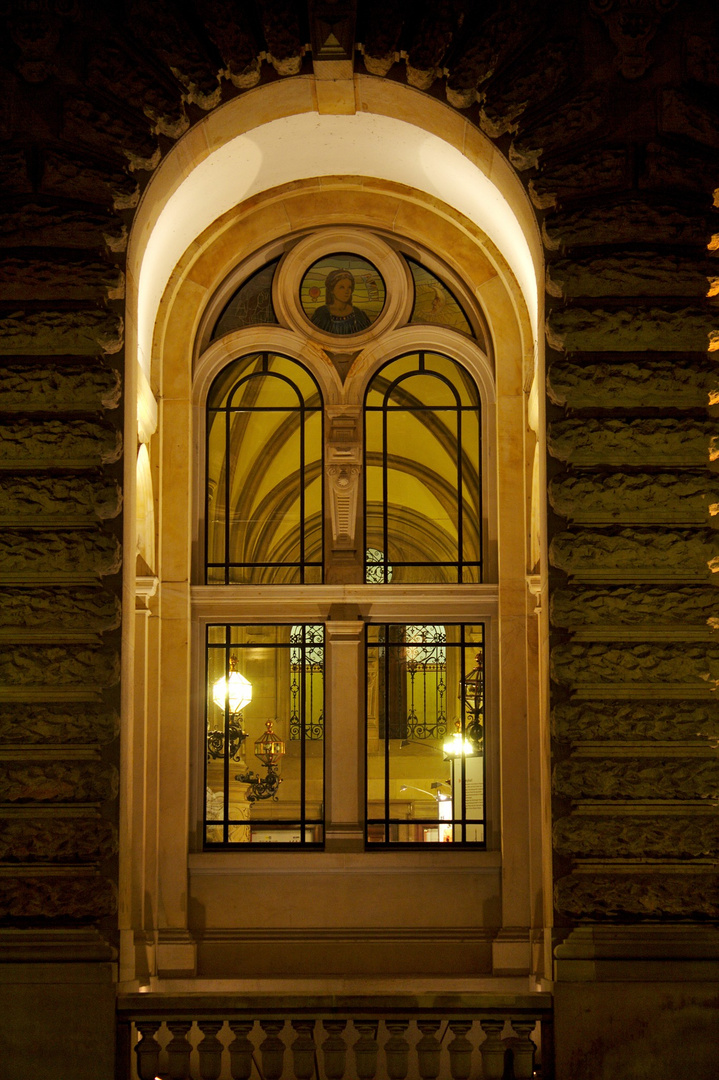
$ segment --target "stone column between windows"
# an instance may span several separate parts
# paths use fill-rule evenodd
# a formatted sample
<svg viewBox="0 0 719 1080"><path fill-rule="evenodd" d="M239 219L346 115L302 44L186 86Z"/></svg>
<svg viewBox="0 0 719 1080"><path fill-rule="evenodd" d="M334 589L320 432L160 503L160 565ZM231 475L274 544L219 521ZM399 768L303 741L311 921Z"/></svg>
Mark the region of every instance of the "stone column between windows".
<svg viewBox="0 0 719 1080"><path fill-rule="evenodd" d="M364 707L363 646L364 624L355 605L333 605L326 627L327 657L325 753L326 827L325 848L329 851L364 851L364 738L363 729Z"/></svg>

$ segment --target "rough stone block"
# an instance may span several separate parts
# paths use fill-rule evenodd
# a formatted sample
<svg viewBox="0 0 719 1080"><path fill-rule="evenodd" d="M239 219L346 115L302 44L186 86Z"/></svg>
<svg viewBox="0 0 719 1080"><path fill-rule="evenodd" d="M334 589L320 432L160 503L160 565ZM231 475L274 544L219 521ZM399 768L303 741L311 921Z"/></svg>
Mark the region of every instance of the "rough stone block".
<svg viewBox="0 0 719 1080"><path fill-rule="evenodd" d="M634 587L555 589L551 597L551 620L553 625L568 628L607 625L646 625L654 627L669 624L706 625L709 618L716 612L718 598L716 589L689 587L676 589L640 586Z"/></svg>
<svg viewBox="0 0 719 1080"><path fill-rule="evenodd" d="M556 458L577 465L588 464L682 466L700 467L709 463L711 441L716 431L716 423L710 420L682 419L648 417L630 420L586 418L556 421L548 426L548 451Z"/></svg>
<svg viewBox="0 0 719 1080"><path fill-rule="evenodd" d="M0 588L0 628L20 628L44 631L80 630L90 633L100 633L119 628L121 620L121 606L118 598L99 588L28 588L19 589Z"/></svg>
<svg viewBox="0 0 719 1080"><path fill-rule="evenodd" d="M570 352L574 350L600 352L645 351L708 351L719 341L716 316L711 309L696 307L670 308L637 306L630 308L597 308L571 307L550 312L546 322L546 335L549 345L556 350Z"/></svg>
<svg viewBox="0 0 719 1080"><path fill-rule="evenodd" d="M0 796L4 802L14 803L53 802L66 803L100 802L116 798L118 787L117 769L94 761L14 761L0 763Z"/></svg>
<svg viewBox="0 0 719 1080"><path fill-rule="evenodd" d="M18 311L0 318L0 353L19 355L79 354L83 355L114 354L123 347L123 325L121 317L105 311L76 309L69 311Z"/></svg>
<svg viewBox="0 0 719 1080"><path fill-rule="evenodd" d="M568 298L580 297L669 296L707 297L708 279L717 272L715 265L708 260L704 261L659 253L627 251L605 256L593 256L573 259L565 258L549 263L547 267L547 291L554 296Z"/></svg>
<svg viewBox="0 0 719 1080"><path fill-rule="evenodd" d="M561 685L574 687L590 684L619 685L630 684L675 684L709 691L719 679L719 644L704 642L685 642L669 644L653 642L630 644L572 642L556 645L552 650L550 660L550 675L553 681Z"/></svg>
<svg viewBox="0 0 719 1080"><path fill-rule="evenodd" d="M621 816L597 813L572 815L560 818L553 825L553 847L558 854L572 858L628 858L632 859L653 858L704 858L719 855L719 814L659 815L629 814L625 812Z"/></svg>
<svg viewBox="0 0 719 1080"><path fill-rule="evenodd" d="M688 137L714 149L719 149L719 113L714 109L693 99L687 92L673 88L662 90L660 97L659 129L662 133L674 136L679 135L684 139Z"/></svg>
<svg viewBox="0 0 719 1080"><path fill-rule="evenodd" d="M9 208L0 213L0 248L17 247L55 247L75 249L107 249L114 252L124 251L127 243L127 227L114 215L63 206L29 204L16 208Z"/></svg>
<svg viewBox="0 0 719 1080"><path fill-rule="evenodd" d="M121 376L118 370L104 367L91 361L80 363L68 360L57 363L21 362L0 364L0 408L14 412L97 411L101 409L114 409L119 405L121 394Z"/></svg>
<svg viewBox="0 0 719 1080"><path fill-rule="evenodd" d="M719 533L709 529L682 529L611 528L607 529L582 529L557 533L552 538L549 555L551 565L569 574L594 574L598 576L614 572L623 572L630 576L648 577L653 574L683 580L688 578L711 579L710 563L719 557Z"/></svg>
<svg viewBox="0 0 719 1080"><path fill-rule="evenodd" d="M0 877L0 917L35 922L39 919L56 919L60 918L78 920L97 919L114 914L117 908L115 890L112 882L98 874L88 874L81 875L9 877Z"/></svg>
<svg viewBox="0 0 719 1080"><path fill-rule="evenodd" d="M550 161L541 163L539 175L529 182L529 191L533 204L539 209L552 209L567 199L584 198L589 186L593 192L607 192L619 190L629 186L630 180L627 151L623 149L602 148L578 156L567 162Z"/></svg>
<svg viewBox="0 0 719 1080"><path fill-rule="evenodd" d="M719 918L719 876L715 873L667 872L663 868L657 873L644 872L613 874L609 873L573 874L560 878L555 884L555 906L562 915L571 919L602 921L609 919L658 920L668 922L687 919L700 921Z"/></svg>
<svg viewBox="0 0 719 1080"><path fill-rule="evenodd" d="M124 275L118 267L93 258L65 259L29 259L12 256L0 257L0 288L4 301L26 300L31 297L35 300L93 300L120 299L124 294Z"/></svg>
<svg viewBox="0 0 719 1080"><path fill-rule="evenodd" d="M715 387L719 391L719 370L709 370L706 361L693 360L682 357L638 359L581 363L566 359L551 364L548 375L548 395L554 403L575 408L626 408L647 407L704 408L708 405L710 390Z"/></svg>
<svg viewBox="0 0 719 1080"><path fill-rule="evenodd" d="M515 168L521 171L536 167L541 157L566 146L575 140L586 137L599 128L604 122L602 97L592 90L588 90L551 112L527 130L521 130L510 146L509 157Z"/></svg>
<svg viewBox="0 0 719 1080"><path fill-rule="evenodd" d="M609 759L571 758L558 764L553 772L553 790L556 795L573 800L586 799L628 800L635 799L691 800L704 799L711 800L719 796L719 761L705 758L684 758L673 756L663 759L659 757Z"/></svg>
<svg viewBox="0 0 719 1080"><path fill-rule="evenodd" d="M0 531L0 569L4 575L23 575L29 578L38 575L45 579L49 576L72 574L105 576L118 573L121 567L121 546L117 538L99 530L58 531L36 530L20 531L5 529Z"/></svg>
<svg viewBox="0 0 719 1080"><path fill-rule="evenodd" d="M14 703L0 703L0 743L46 746L56 744L109 744L118 737L120 723L118 714L99 705L86 703L70 704L38 704Z"/></svg>
<svg viewBox="0 0 719 1080"><path fill-rule="evenodd" d="M553 479L549 486L549 502L557 514L574 520L591 521L704 523L710 519L710 508L719 501L719 479L706 473L685 472L630 473L618 472L600 475L564 474Z"/></svg>
<svg viewBox="0 0 719 1080"><path fill-rule="evenodd" d="M96 474L79 476L40 476L30 475L14 478L0 478L0 520L4 519L7 524L20 523L37 526L42 520L46 522L69 519L79 524L97 519L102 520L115 518L120 512L122 500L120 488L114 480L106 476Z"/></svg>
<svg viewBox="0 0 719 1080"><path fill-rule="evenodd" d="M18 818L0 819L0 860L7 862L99 862L112 857L118 850L117 831L111 822L96 817L66 818L56 816L51 819L43 818Z"/></svg>
<svg viewBox="0 0 719 1080"><path fill-rule="evenodd" d="M122 450L122 434L116 427L87 420L60 420L32 421L24 419L13 423L0 424L0 468L13 469L22 466L38 467L43 463L55 465L62 463L65 468L86 468L114 462L120 458Z"/></svg>
<svg viewBox="0 0 719 1080"><path fill-rule="evenodd" d="M47 150L44 156L44 165L40 187L41 191L56 197L60 196L84 201L104 203L110 202L116 210L135 208L139 200L139 186L136 181L120 169L114 169L109 165L104 168L94 167L87 161L81 161L78 157Z"/></svg>
<svg viewBox="0 0 719 1080"><path fill-rule="evenodd" d="M705 248L710 227L708 214L689 214L683 209L670 204L657 205L636 199L626 201L585 206L581 209L548 215L541 226L545 245L550 250L562 250L585 245L619 244L624 246L638 242L654 246L660 244L690 244Z"/></svg>
<svg viewBox="0 0 719 1080"><path fill-rule="evenodd" d="M705 742L714 743L719 739L719 701L689 701L673 700L669 702L653 699L645 701L585 701L561 702L552 709L551 721L553 738L562 741L582 742L589 741L613 741Z"/></svg>
<svg viewBox="0 0 719 1080"><path fill-rule="evenodd" d="M117 685L120 677L119 655L113 648L87 645L10 645L5 647L0 655L0 686L11 688L42 688L83 686L100 690Z"/></svg>

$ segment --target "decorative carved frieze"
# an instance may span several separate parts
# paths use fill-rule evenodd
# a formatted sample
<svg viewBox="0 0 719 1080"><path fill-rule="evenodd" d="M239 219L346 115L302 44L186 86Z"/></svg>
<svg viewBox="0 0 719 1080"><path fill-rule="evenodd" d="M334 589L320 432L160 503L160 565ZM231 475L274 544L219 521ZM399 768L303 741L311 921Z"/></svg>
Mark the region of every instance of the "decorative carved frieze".
<svg viewBox="0 0 719 1080"><path fill-rule="evenodd" d="M5 576L10 574L31 578L36 575L45 578L62 574L105 576L117 573L121 567L121 545L115 536L97 530L87 531L19 531L6 529L0 531L0 568Z"/></svg>
<svg viewBox="0 0 719 1080"><path fill-rule="evenodd" d="M667 872L663 869L657 873L609 873L573 874L560 878L555 885L555 905L560 914L571 919L597 921L609 919L657 920L672 921L687 919L702 920L719 918L719 876L715 873Z"/></svg>
<svg viewBox="0 0 719 1080"><path fill-rule="evenodd" d="M551 480L548 491L550 503L557 514L575 520L596 521L704 523L709 520L710 507L719 502L719 479L700 472L685 472L637 473L611 473L602 475L564 474Z"/></svg>
<svg viewBox="0 0 719 1080"><path fill-rule="evenodd" d="M532 125L529 130L521 130L510 146L509 155L510 162L521 172L536 167L541 157L559 149L563 150L576 139L587 137L597 130L604 122L604 107L600 96L592 90L580 94L570 101L550 111L548 116Z"/></svg>
<svg viewBox="0 0 719 1080"><path fill-rule="evenodd" d="M656 642L616 645L611 643L583 642L557 644L552 651L550 665L552 679L561 685L574 686L585 684L669 683L708 688L719 676L719 645L712 642L684 642L674 645Z"/></svg>
<svg viewBox="0 0 719 1080"><path fill-rule="evenodd" d="M119 682L120 670L119 656L114 649L87 645L7 645L0 653L0 687L30 687L34 689L58 687L81 686L99 691L114 686Z"/></svg>
<svg viewBox="0 0 719 1080"><path fill-rule="evenodd" d="M58 704L0 703L0 743L7 744L49 745L56 744L109 744L119 735L119 714L100 706L91 704Z"/></svg>
<svg viewBox="0 0 719 1080"><path fill-rule="evenodd" d="M719 389L719 372L712 374L704 360L676 357L616 362L612 360L581 364L571 360L561 360L552 364L548 374L548 394L554 403L574 408L619 408L630 409L641 407L703 408L708 405L710 388Z"/></svg>
<svg viewBox="0 0 719 1080"><path fill-rule="evenodd" d="M719 341L716 316L712 311L697 307L667 308L649 307L638 304L634 307L610 308L590 308L574 307L550 311L546 323L547 344L559 351L572 351L615 352L640 350L673 351L707 351L714 340Z"/></svg>
<svg viewBox="0 0 719 1080"><path fill-rule="evenodd" d="M556 765L553 775L553 791L557 796L577 800L587 799L640 800L646 799L677 800L716 799L719 794L719 760L712 758L684 758L673 756L664 758L652 757L611 759L606 757L595 758L571 758Z"/></svg>
<svg viewBox="0 0 719 1080"><path fill-rule="evenodd" d="M666 255L655 252L639 252L627 251L610 255L571 259L565 258L549 263L547 269L547 289L551 295L559 297L691 296L696 298L706 296L708 277L717 271L714 263L673 255Z"/></svg>
<svg viewBox="0 0 719 1080"><path fill-rule="evenodd" d="M552 732L555 739L577 742L607 740L616 742L627 741L693 742L697 741L712 742L719 740L719 701L664 701L656 699L642 702L600 701L563 702L555 705L551 713Z"/></svg>
<svg viewBox="0 0 719 1080"><path fill-rule="evenodd" d="M654 574L684 580L688 578L710 578L709 562L719 557L719 533L710 529L676 529L659 531L639 528L615 528L565 531L555 534L551 542L549 555L551 564L569 574L605 574L609 572L624 572L645 577Z"/></svg>
<svg viewBox="0 0 719 1080"><path fill-rule="evenodd" d="M118 370L94 365L90 368L85 364L70 362L59 365L45 363L17 362L0 364L0 408L15 412L97 411L101 409L114 409L119 405L121 393L121 376Z"/></svg>
<svg viewBox="0 0 719 1080"><path fill-rule="evenodd" d="M604 419L588 418L557 420L548 427L548 451L556 458L579 465L595 464L658 465L674 465L700 467L708 463L711 440L716 436L717 426L713 420L661 418L650 417L627 420L610 418Z"/></svg>
<svg viewBox="0 0 719 1080"><path fill-rule="evenodd" d="M44 802L58 802L67 803L100 802L115 798L118 790L118 776L116 768L98 762L77 761L0 762L0 802L21 803Z"/></svg>
<svg viewBox="0 0 719 1080"><path fill-rule="evenodd" d="M717 589L688 587L677 589L667 589L642 585L635 587L564 589L555 589L551 598L551 622L556 626L571 628L609 624L620 625L640 625L675 624L706 625L707 621L717 610Z"/></svg>
<svg viewBox="0 0 719 1080"><path fill-rule="evenodd" d="M17 247L53 247L77 249L82 248L107 249L114 252L124 251L127 243L127 226L115 215L92 210L53 205L39 205L29 204L0 212L0 248Z"/></svg>
<svg viewBox="0 0 719 1080"><path fill-rule="evenodd" d="M50 818L0 818L0 860L27 862L89 862L107 860L118 851L117 831L110 821L91 817L75 818L63 818L57 815Z"/></svg>
<svg viewBox="0 0 719 1080"><path fill-rule="evenodd" d="M114 914L117 906L115 888L110 880L99 875L85 874L81 876L52 876L0 877L0 917L31 921L63 918L87 920L100 918Z"/></svg>
<svg viewBox="0 0 719 1080"><path fill-rule="evenodd" d="M652 815L632 815L624 811L621 815L579 814L563 817L556 821L553 828L553 847L558 854L569 857L598 858L699 858L719 855L719 813L710 814Z"/></svg>
<svg viewBox="0 0 719 1080"><path fill-rule="evenodd" d="M542 162L539 173L529 182L529 191L533 204L539 209L552 209L565 200L585 196L589 185L594 193L614 191L628 186L630 178L628 156L626 149L602 148L576 156L570 161L559 161Z"/></svg>
<svg viewBox="0 0 719 1080"><path fill-rule="evenodd" d="M27 475L0 479L0 519L9 524L20 523L34 526L49 523L55 520L84 522L111 519L119 514L122 503L122 494L118 484L108 476L95 474L78 476L68 475L46 476Z"/></svg>
<svg viewBox="0 0 719 1080"><path fill-rule="evenodd" d="M64 589L60 588L26 588L20 589L0 588L0 629L16 627L33 630L80 630L91 633L105 632L117 628L121 620L121 606L118 598L101 589L87 588Z"/></svg>
<svg viewBox="0 0 719 1080"><path fill-rule="evenodd" d="M665 244L689 244L705 246L709 228L709 219L706 214L689 214L684 209L668 204L657 205L636 199L626 201L584 205L581 209L552 214L546 217L542 227L545 245L550 251L588 245L645 243L654 246L660 236Z"/></svg>
<svg viewBox="0 0 719 1080"><path fill-rule="evenodd" d="M0 319L0 353L19 355L77 354L81 355L114 354L123 347L123 323L120 317L109 312L91 309L57 311L17 311Z"/></svg>

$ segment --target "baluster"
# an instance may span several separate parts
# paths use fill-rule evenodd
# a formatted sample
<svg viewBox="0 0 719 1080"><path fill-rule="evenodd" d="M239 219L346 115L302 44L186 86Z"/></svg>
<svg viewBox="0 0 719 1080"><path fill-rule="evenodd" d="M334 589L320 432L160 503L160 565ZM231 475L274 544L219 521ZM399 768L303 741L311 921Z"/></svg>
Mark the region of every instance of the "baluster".
<svg viewBox="0 0 719 1080"><path fill-rule="evenodd" d="M452 1080L468 1080L471 1068L472 1043L466 1038L466 1034L471 1028L471 1021L449 1021L449 1028L455 1037L449 1045L450 1069Z"/></svg>
<svg viewBox="0 0 719 1080"><path fill-rule="evenodd" d="M284 1020L260 1020L260 1026L267 1036L260 1045L262 1060L262 1073L265 1080L281 1080L283 1069L283 1059L285 1048L283 1041L277 1036L284 1026Z"/></svg>
<svg viewBox="0 0 719 1080"><path fill-rule="evenodd" d="M378 1044L376 1038L378 1024L377 1021L361 1021L355 1020L354 1025L360 1036L353 1047L358 1080L374 1080L377 1070Z"/></svg>
<svg viewBox="0 0 719 1080"><path fill-rule="evenodd" d="M535 1020L520 1019L510 1019L511 1026L518 1039L513 1047L515 1080L532 1080L536 1047L530 1037L535 1027Z"/></svg>
<svg viewBox="0 0 719 1080"><path fill-rule="evenodd" d="M291 1048L293 1056L293 1064L296 1080L311 1080L314 1072L316 1046L313 1037L315 1025L315 1020L303 1019L291 1021L292 1027L297 1033L297 1037L293 1042Z"/></svg>
<svg viewBox="0 0 719 1080"><path fill-rule="evenodd" d="M346 1066L346 1057L347 1045L342 1035L346 1027L346 1020L324 1020L323 1026L328 1036L321 1045L324 1062L324 1070L327 1080L343 1080Z"/></svg>
<svg viewBox="0 0 719 1080"><path fill-rule="evenodd" d="M504 1025L503 1019L489 1018L480 1020L481 1027L487 1038L479 1046L482 1062L482 1072L483 1080L502 1080L504 1068L505 1045L500 1038Z"/></svg>
<svg viewBox="0 0 719 1080"><path fill-rule="evenodd" d="M230 1058L232 1080L249 1080L252 1069L252 1059L254 1051L254 1047L248 1036L254 1025L254 1021L230 1021L229 1026L235 1037L228 1047Z"/></svg>
<svg viewBox="0 0 719 1080"><path fill-rule="evenodd" d="M440 1044L435 1035L440 1026L440 1021L421 1019L417 1019L417 1026L422 1035L416 1046L418 1057L418 1066L420 1077L424 1080L436 1080L440 1070Z"/></svg>
<svg viewBox="0 0 719 1080"><path fill-rule="evenodd" d="M140 1080L154 1080L159 1071L159 1056L161 1048L159 1043L154 1037L160 1026L160 1021L136 1021L136 1027L142 1037L140 1041L136 1043L134 1049L136 1056L137 1074Z"/></svg>
<svg viewBox="0 0 719 1080"><path fill-rule="evenodd" d="M408 1060L409 1044L403 1035L409 1025L409 1020L385 1020L385 1025L391 1034L384 1047L389 1080L405 1080L408 1070Z"/></svg>
<svg viewBox="0 0 719 1080"><path fill-rule="evenodd" d="M204 1037L197 1046L199 1056L201 1080L219 1080L222 1067L222 1057L223 1047L216 1035L223 1026L223 1021L198 1021L198 1026Z"/></svg>
<svg viewBox="0 0 719 1080"><path fill-rule="evenodd" d="M168 1021L167 1026L173 1037L167 1046L169 1077L173 1080L190 1080L190 1055L193 1048L186 1036L192 1025L192 1021Z"/></svg>

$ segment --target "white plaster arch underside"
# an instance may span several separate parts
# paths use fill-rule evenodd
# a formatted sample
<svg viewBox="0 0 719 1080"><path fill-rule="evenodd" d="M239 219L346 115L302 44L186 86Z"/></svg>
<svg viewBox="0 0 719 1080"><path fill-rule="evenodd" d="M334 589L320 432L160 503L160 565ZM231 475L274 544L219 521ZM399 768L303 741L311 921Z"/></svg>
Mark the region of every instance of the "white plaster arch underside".
<svg viewBox="0 0 719 1080"><path fill-rule="evenodd" d="M382 99L362 101L362 111L347 115L322 115L313 110L308 80L290 96L288 82L260 87L216 110L187 134L159 167L143 197L134 224L128 252L129 312L128 345L135 348L142 377L150 379L153 333L160 302L174 270L184 253L214 221L248 198L293 181L326 176L349 175L375 178L405 185L457 209L479 228L505 260L521 291L535 340L539 320L541 249L535 217L517 176L485 136L449 107L414 90L370 77L359 77L358 94L382 82ZM421 97L421 108L412 109L412 96Z"/></svg>

